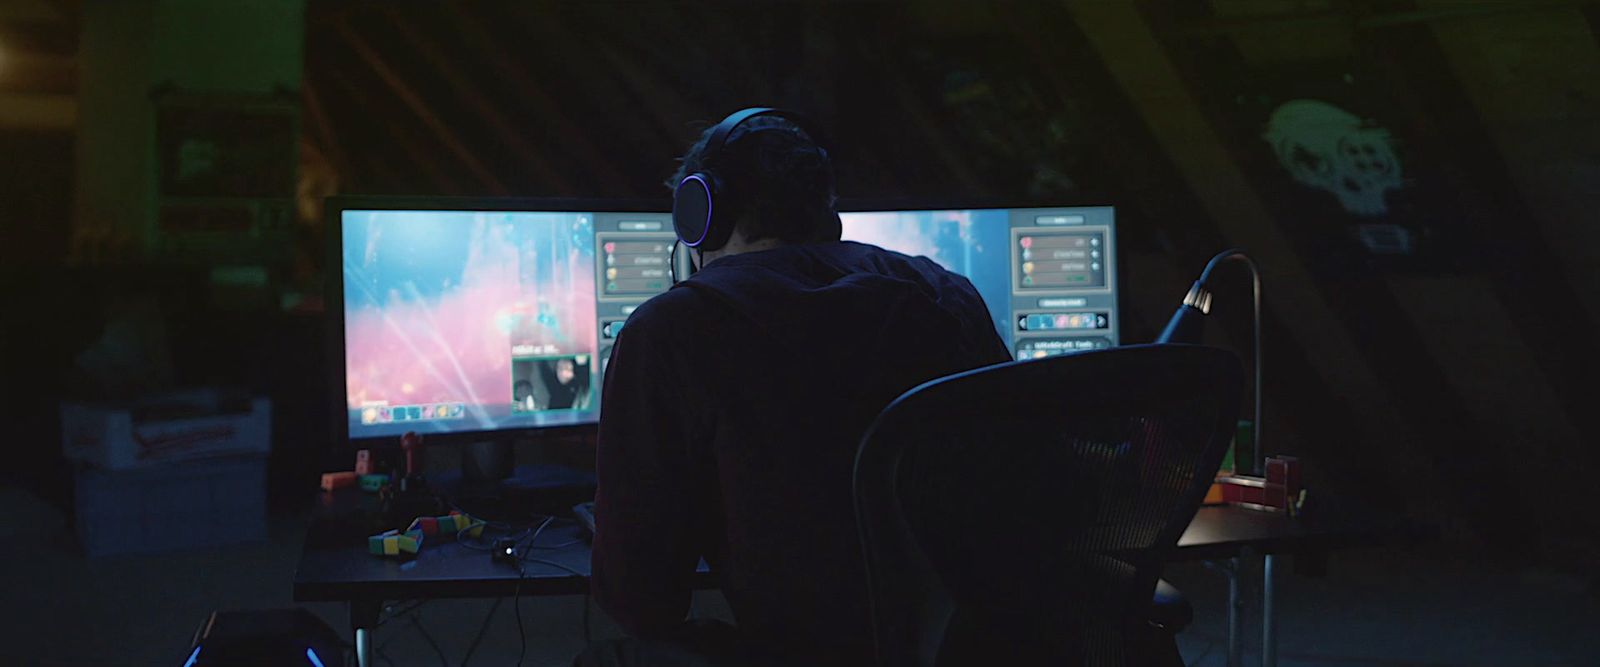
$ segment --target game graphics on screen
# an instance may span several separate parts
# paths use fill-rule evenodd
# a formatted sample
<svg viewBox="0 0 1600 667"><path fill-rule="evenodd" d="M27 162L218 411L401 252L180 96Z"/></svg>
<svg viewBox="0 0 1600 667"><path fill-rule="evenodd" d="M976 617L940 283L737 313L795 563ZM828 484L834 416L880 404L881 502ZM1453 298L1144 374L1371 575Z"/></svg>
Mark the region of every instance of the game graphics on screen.
<svg viewBox="0 0 1600 667"><path fill-rule="evenodd" d="M396 427L379 431L493 430L517 423L531 426L567 422L594 408L595 360L597 352L593 227L591 214L567 213L434 211L348 211L343 224L346 374L352 425Z"/></svg>
<svg viewBox="0 0 1600 667"><path fill-rule="evenodd" d="M347 419L352 437L379 437L406 433L454 433L591 424L599 419L599 396L611 346L636 307L672 286L674 242L669 213L428 210L343 210L341 216ZM842 213L843 238L929 259L970 280L987 305L996 330L1017 358L1033 358L1115 345L1117 331L1112 211L1108 208L875 211ZM687 253L678 253L680 275L687 274Z"/></svg>
<svg viewBox="0 0 1600 667"><path fill-rule="evenodd" d="M924 256L971 281L988 308L998 333L1017 359L1035 358L1114 346L1117 342L1113 210L1107 206L1078 208L875 211L841 213L845 239L867 243L914 256Z"/></svg>

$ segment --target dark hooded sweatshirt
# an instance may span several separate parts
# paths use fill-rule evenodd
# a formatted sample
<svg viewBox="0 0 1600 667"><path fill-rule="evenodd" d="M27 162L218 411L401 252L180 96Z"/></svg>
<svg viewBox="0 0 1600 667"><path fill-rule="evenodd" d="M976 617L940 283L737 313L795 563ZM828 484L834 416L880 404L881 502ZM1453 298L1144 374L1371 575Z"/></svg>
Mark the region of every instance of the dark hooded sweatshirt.
<svg viewBox="0 0 1600 667"><path fill-rule="evenodd" d="M702 556L716 571L743 638L771 653L849 663L870 661L872 645L863 560L853 509L851 478L858 442L873 418L898 395L926 380L1011 359L971 282L930 261L851 242L784 247L723 257L633 313L612 350L604 388L598 447L597 535L593 550L593 591L601 606L630 634L643 637L670 636L689 612L691 576Z"/></svg>

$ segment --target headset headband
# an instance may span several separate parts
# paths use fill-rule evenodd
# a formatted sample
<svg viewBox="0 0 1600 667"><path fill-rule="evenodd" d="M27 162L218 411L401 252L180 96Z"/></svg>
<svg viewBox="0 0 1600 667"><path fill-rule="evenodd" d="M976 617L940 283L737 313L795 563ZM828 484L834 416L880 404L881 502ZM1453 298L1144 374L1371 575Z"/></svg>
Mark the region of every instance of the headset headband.
<svg viewBox="0 0 1600 667"><path fill-rule="evenodd" d="M753 107L736 111L725 118L714 127L702 150L702 169L684 178L675 189L673 213L675 230L680 241L690 247L714 250L723 246L731 236L734 216L727 205L734 202L726 201L722 211L717 210L715 203L718 198L727 199L726 193L719 195L720 181L705 165L714 162L717 156L724 148L733 132L745 121L758 116L775 116L784 118L797 127L826 155L819 135L802 114L771 107Z"/></svg>

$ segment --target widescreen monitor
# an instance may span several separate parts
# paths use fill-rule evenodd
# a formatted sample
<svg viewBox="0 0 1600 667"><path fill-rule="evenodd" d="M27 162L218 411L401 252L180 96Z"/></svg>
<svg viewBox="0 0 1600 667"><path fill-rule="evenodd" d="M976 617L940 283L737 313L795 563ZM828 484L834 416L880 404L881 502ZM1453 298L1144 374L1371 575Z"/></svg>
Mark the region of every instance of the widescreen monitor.
<svg viewBox="0 0 1600 667"><path fill-rule="evenodd" d="M970 280L984 299L999 334L1018 360L1119 345L1114 211L1112 207L968 208L888 210L869 206L867 210L842 211L843 239L863 242L915 256L925 256Z"/></svg>
<svg viewBox="0 0 1600 667"><path fill-rule="evenodd" d="M472 201L336 198L330 204L338 278L330 286L330 299L343 439L356 441L396 437L406 432L469 438L500 432L591 425L598 421L601 384L611 344L636 306L670 287L675 261L680 275L688 274L688 252L671 253L675 239L666 202L479 200ZM842 211L845 238L928 258L970 279L988 306L998 333L1018 359L1117 345L1116 261L1113 213L1110 207L890 209Z"/></svg>

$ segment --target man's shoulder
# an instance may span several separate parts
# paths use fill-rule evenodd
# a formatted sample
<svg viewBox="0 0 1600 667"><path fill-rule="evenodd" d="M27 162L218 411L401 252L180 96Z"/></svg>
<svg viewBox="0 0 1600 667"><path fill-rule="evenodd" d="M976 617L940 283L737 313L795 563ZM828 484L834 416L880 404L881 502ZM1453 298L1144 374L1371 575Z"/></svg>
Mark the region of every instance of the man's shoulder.
<svg viewBox="0 0 1600 667"><path fill-rule="evenodd" d="M884 248L874 245L855 242L843 242L849 246L853 246L861 261L882 267L891 267L900 271L911 270L930 278L956 275L928 257L919 255L910 255L894 250Z"/></svg>
<svg viewBox="0 0 1600 667"><path fill-rule="evenodd" d="M664 334L676 329L682 329L686 323L691 328L714 309L715 303L697 290L680 285L653 297L637 307L627 320L626 329L653 331Z"/></svg>

